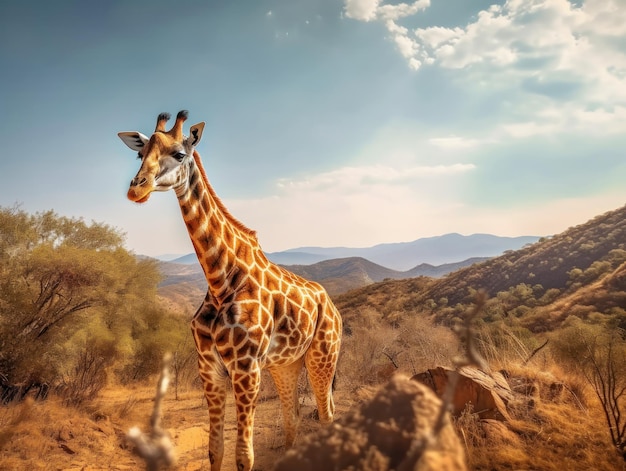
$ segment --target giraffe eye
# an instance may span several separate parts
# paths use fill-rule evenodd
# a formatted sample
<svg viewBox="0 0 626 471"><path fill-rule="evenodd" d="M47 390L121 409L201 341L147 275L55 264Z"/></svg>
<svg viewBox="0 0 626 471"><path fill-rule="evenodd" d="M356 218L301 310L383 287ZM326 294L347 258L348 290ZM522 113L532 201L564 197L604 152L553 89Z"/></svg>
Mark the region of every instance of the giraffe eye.
<svg viewBox="0 0 626 471"><path fill-rule="evenodd" d="M181 152L178 152L173 155L173 156L178 162L182 162L182 161L186 156L186 154Z"/></svg>

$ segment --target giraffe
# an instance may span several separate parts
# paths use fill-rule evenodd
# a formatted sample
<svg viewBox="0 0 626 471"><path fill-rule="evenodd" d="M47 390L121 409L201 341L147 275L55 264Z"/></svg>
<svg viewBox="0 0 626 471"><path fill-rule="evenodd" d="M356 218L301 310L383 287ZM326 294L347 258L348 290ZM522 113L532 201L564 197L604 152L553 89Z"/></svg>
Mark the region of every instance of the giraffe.
<svg viewBox="0 0 626 471"><path fill-rule="evenodd" d="M259 244L255 233L232 216L211 187L196 148L203 134L204 122L191 126L188 138L183 133L183 125L189 114L184 110L178 113L175 123L168 132L165 126L171 115L162 112L158 117L155 131L149 138L138 132L122 132L118 134L123 142L138 153L141 163L140 169L130 184L127 197L137 203L145 203L153 191L165 191L173 189L178 199L183 219L208 283L206 297L191 321L191 328L197 349L199 371L209 412L209 456L212 471L220 471L224 453L224 420L228 381L232 384L237 419L236 463L238 471L250 471L254 463L253 436L254 417L262 369L267 369L275 382L279 395L284 420L285 442L287 449L294 443L298 421L297 383L300 371L304 367L316 399L321 423L332 423L334 412L332 386L341 343L342 319L325 290L318 284L304 279L267 260Z"/></svg>

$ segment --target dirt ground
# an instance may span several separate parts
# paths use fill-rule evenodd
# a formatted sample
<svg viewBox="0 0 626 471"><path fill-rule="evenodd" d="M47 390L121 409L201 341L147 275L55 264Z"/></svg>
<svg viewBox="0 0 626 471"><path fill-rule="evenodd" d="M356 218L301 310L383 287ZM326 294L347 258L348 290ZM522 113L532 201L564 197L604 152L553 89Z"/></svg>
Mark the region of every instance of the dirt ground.
<svg viewBox="0 0 626 471"><path fill-rule="evenodd" d="M133 426L138 426L142 431L146 431L153 408L154 388L146 387L130 389L106 389L94 403L77 409L64 407L56 400L9 406L0 410L0 470L79 470L88 471L111 470L144 470L143 461L134 454L124 434ZM177 462L172 469L178 471L209 470L208 449L208 412L200 389L179 393L178 401L170 390L163 403L162 425L169 433L175 446ZM271 470L276 462L285 452L281 410L278 398L273 395L262 396L257 408L254 436L255 470L264 471ZM225 454L222 470L236 470L235 457L236 422L233 399L228 397L225 426ZM300 436L319 429L320 423L311 417L314 410L314 400L306 395L301 401L301 423L298 432ZM335 394L338 416L349 409L350 402Z"/></svg>

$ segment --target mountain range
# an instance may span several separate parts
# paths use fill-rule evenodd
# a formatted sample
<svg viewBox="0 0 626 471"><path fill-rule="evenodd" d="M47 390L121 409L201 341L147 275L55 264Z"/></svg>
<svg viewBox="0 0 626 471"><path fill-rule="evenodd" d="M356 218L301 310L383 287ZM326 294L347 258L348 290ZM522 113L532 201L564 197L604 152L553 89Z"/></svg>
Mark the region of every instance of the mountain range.
<svg viewBox="0 0 626 471"><path fill-rule="evenodd" d="M410 242L381 244L365 248L333 247L328 248L320 247L301 247L278 252L265 253L272 262L285 266L298 265L310 265L320 262L334 259L355 258L362 258L381 266L393 270L403 272L411 270L421 264L436 266L458 262L477 257L491 257L499 255L508 250L517 250L540 239L535 236L503 237L487 234L462 235L457 232L434 237L422 238ZM174 263L189 264L197 263L196 255L192 253L169 261Z"/></svg>
<svg viewBox="0 0 626 471"><path fill-rule="evenodd" d="M535 242L537 237L520 237L512 238L481 234L467 236L448 234L443 236L417 240L411 243L383 244L366 249L311 247L267 254L270 259L299 275L321 283L333 296L350 290L388 279L403 279L421 276L439 278L457 270L488 259L492 256ZM168 261L160 260L159 265L164 278L159 287L159 294L162 300L173 308L192 314L200 303L206 293L206 280L194 253ZM407 262L399 265L400 256L416 262L405 270L392 269L387 266L408 266ZM428 263L424 260L449 260L453 262L437 264ZM380 264L356 254L361 253L384 263ZM454 256L445 254L445 249L461 258L454 260Z"/></svg>
<svg viewBox="0 0 626 471"><path fill-rule="evenodd" d="M423 263L410 270L403 272L392 270L369 261L360 257L350 257L337 259L327 260L310 265L296 265L284 266L289 270L303 277L321 283L331 295L339 294L374 283L386 280L394 280L425 276L435 278L441 277L462 268L489 259L485 257L475 257L459 262L435 266ZM160 261L159 266L164 279L159 285L158 289L160 298L173 308L192 314L206 294L207 286L206 280L199 263L189 264Z"/></svg>

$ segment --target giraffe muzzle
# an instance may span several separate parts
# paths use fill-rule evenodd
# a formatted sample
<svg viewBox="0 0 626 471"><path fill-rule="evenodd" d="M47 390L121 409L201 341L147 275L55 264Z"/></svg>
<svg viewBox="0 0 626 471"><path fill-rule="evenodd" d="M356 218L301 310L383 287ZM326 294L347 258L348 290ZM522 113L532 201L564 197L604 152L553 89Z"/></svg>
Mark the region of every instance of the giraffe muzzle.
<svg viewBox="0 0 626 471"><path fill-rule="evenodd" d="M127 196L129 200L140 203L146 202L150 195L153 190L152 186L149 179L145 177L136 177L131 181Z"/></svg>
<svg viewBox="0 0 626 471"><path fill-rule="evenodd" d="M147 182L147 178L143 177L144 178L139 179L139 177L135 177L130 183L131 187L136 186L142 186Z"/></svg>

